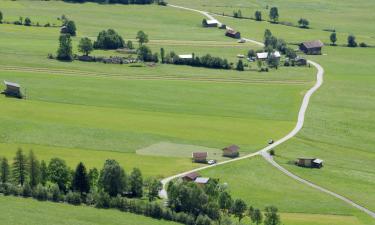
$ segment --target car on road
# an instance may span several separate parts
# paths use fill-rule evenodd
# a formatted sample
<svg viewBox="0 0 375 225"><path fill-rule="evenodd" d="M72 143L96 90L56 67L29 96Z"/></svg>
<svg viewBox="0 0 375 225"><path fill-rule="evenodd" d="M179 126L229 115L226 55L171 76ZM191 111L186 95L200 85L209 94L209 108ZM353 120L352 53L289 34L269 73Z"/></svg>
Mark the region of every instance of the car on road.
<svg viewBox="0 0 375 225"><path fill-rule="evenodd" d="M216 164L216 160L209 160L206 162L210 165Z"/></svg>

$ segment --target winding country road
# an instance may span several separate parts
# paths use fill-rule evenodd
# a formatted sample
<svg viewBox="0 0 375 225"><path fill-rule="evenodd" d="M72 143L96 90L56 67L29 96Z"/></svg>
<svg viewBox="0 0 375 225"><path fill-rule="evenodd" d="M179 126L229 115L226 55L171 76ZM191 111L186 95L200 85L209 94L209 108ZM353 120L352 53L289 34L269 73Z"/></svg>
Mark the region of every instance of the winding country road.
<svg viewBox="0 0 375 225"><path fill-rule="evenodd" d="M269 149L270 150L292 138L301 130L304 124L305 118L305 114L309 104L311 96L320 88L323 83L323 79L324 71L323 67L317 63L310 60L307 62L312 65L317 69L316 82L314 86L306 92L304 97L299 111L298 118L295 128L289 133L285 136L272 144L254 153L250 154L237 158L211 165L206 166L188 171L166 178L162 180L163 188L160 194L161 197L167 199L167 194L165 188L167 183L176 178L181 177L187 174L192 172L196 172L202 170L245 159L253 157L257 155L261 155L268 162L276 168L288 176L300 182L318 190L325 193L337 198L375 218L375 212L372 211L358 204L343 196L319 186L309 181L295 175L277 163L269 153ZM168 4L169 7L192 11L199 13L212 20L217 20L216 18L209 14L209 12L193 9L176 5ZM264 47L264 44L260 42L247 38L242 38L245 40Z"/></svg>

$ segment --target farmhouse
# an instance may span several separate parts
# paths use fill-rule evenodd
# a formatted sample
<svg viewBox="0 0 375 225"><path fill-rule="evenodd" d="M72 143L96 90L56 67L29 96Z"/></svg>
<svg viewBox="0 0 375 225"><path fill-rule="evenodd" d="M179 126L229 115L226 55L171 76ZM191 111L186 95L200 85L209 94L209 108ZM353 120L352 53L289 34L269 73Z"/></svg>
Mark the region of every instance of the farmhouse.
<svg viewBox="0 0 375 225"><path fill-rule="evenodd" d="M210 178L203 177L199 177L197 178L196 178L194 182L201 186L202 186L208 183L210 179Z"/></svg>
<svg viewBox="0 0 375 225"><path fill-rule="evenodd" d="M22 98L22 94L20 88L21 88L19 84L6 81L4 81L4 83L6 87L6 89L2 92L7 96L15 97L19 98Z"/></svg>
<svg viewBox="0 0 375 225"><path fill-rule="evenodd" d="M193 173L189 173L183 176L182 179L185 181L195 181L197 177L201 176L197 173L195 172L191 172Z"/></svg>
<svg viewBox="0 0 375 225"><path fill-rule="evenodd" d="M262 60L266 60L268 58L269 54L268 52L261 52L256 54L257 59ZM272 54L272 56L277 57L275 58L280 58L281 56L280 52L278 51L274 51Z"/></svg>
<svg viewBox="0 0 375 225"><path fill-rule="evenodd" d="M301 43L299 47L301 51L302 51L306 54L311 55L319 55L321 54L321 50L324 45L320 40L316 40L314 41L310 41Z"/></svg>
<svg viewBox="0 0 375 225"><path fill-rule="evenodd" d="M227 29L225 35L232 38L240 39L241 37L241 36L240 32L236 31L232 29Z"/></svg>
<svg viewBox="0 0 375 225"><path fill-rule="evenodd" d="M323 160L316 158L298 158L296 164L301 167L314 168L321 168L323 165Z"/></svg>
<svg viewBox="0 0 375 225"><path fill-rule="evenodd" d="M202 23L203 27L216 27L220 24L219 23L218 21L213 19L211 20L203 19Z"/></svg>
<svg viewBox="0 0 375 225"><path fill-rule="evenodd" d="M234 158L239 156L239 150L240 148L236 145L233 145L226 147L222 149L223 151L223 156L225 157L229 157Z"/></svg>
<svg viewBox="0 0 375 225"><path fill-rule="evenodd" d="M192 158L193 162L200 163L205 163L207 162L208 152L193 152L192 154Z"/></svg>

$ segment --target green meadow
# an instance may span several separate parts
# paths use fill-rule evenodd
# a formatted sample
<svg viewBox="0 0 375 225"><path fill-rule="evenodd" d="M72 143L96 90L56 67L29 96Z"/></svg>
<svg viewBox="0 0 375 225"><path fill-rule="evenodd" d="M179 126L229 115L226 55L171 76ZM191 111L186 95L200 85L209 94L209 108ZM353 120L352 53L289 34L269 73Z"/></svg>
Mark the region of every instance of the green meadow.
<svg viewBox="0 0 375 225"><path fill-rule="evenodd" d="M0 80L19 82L28 96L26 100L17 100L0 96L0 156L12 157L19 146L26 151L32 148L40 159L48 160L53 157L62 157L72 168L81 160L89 167L101 167L106 158L115 158L128 170L139 166L145 176L165 177L200 166L191 162L185 152L166 157L170 149L157 144L164 142L219 149L230 144L241 145L241 154L253 152L265 146L270 138L279 139L294 127L303 95L313 84L316 72L315 68L279 68L268 73L227 71L167 65L152 67L145 65L108 65L99 63L63 62L47 59L47 53L56 53L59 28L28 27L0 24ZM374 123L374 68L375 48L350 48L325 46L322 56L309 57L325 68L325 83L311 99L304 128L296 137L276 149L276 160L297 175L347 197L361 205L375 211ZM252 44L240 44L223 36L223 30L201 28L201 14L168 7L83 4L71 4L58 1L0 1L0 8L6 21L15 21L20 16L29 16L33 22L60 24L57 18L64 14L76 22L79 36L73 39L75 51L80 37L87 36L94 39L99 31L113 27L127 40L134 40L137 31L143 29L151 38L149 45L155 52L161 48L181 54L196 53L200 55L207 53L237 62L237 54L246 54L249 48L258 49ZM262 208L268 205L276 205L281 211L284 224L320 224L324 225L375 224L371 218L338 200L288 178L259 157L209 169L200 173L227 183L232 196L244 198L249 204ZM242 32L242 36L262 41L264 30L268 28L277 36L292 44L315 38L329 44L329 33L322 29L335 27L338 32L338 45L344 45L348 33L355 33L358 41L375 45L374 26L368 23L373 17L371 11L374 7L373 2L361 0L355 4L348 0L340 1L249 1L237 0L229 2L224 0L196 1L172 0L168 2L221 13L230 13L240 7L244 16L253 15L255 10L262 10L264 17L268 14L265 6L279 6L281 21L296 22L301 16L309 19L313 29L302 29L281 25L222 17L217 19ZM165 222L113 211L38 202L27 199L0 197L1 206L6 206L5 224L11 224L23 208L28 213L25 220L20 219L17 224L47 224L52 221L56 224L99 224L110 221L114 224L156 224ZM295 167L292 161L301 156L322 158L326 164L320 171ZM135 154L139 150L151 146L161 146L161 154ZM119 55L113 51L93 51L94 55ZM47 207L47 213L34 213L41 206ZM69 213L73 216L62 222L58 218ZM107 216L115 220L106 220Z"/></svg>
<svg viewBox="0 0 375 225"><path fill-rule="evenodd" d="M57 225L67 225L71 224L82 225L105 225L109 224L118 225L122 224L143 225L153 224L158 225L166 224L174 225L179 223L170 222L162 220L158 220L134 214L122 212L115 210L96 209L91 207L83 206L72 206L67 204L47 202L40 202L35 200L15 197L8 197L0 196L0 216L1 224L14 225L48 225L52 224Z"/></svg>

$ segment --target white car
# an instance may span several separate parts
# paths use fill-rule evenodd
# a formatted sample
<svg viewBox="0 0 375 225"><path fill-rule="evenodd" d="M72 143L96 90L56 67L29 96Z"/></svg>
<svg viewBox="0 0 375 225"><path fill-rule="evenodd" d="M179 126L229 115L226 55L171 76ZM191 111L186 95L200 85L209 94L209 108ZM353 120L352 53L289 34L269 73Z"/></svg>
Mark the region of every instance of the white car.
<svg viewBox="0 0 375 225"><path fill-rule="evenodd" d="M209 160L206 162L210 165L216 164L216 160Z"/></svg>
<svg viewBox="0 0 375 225"><path fill-rule="evenodd" d="M242 38L239 40L238 39L238 43L246 43L246 40Z"/></svg>

